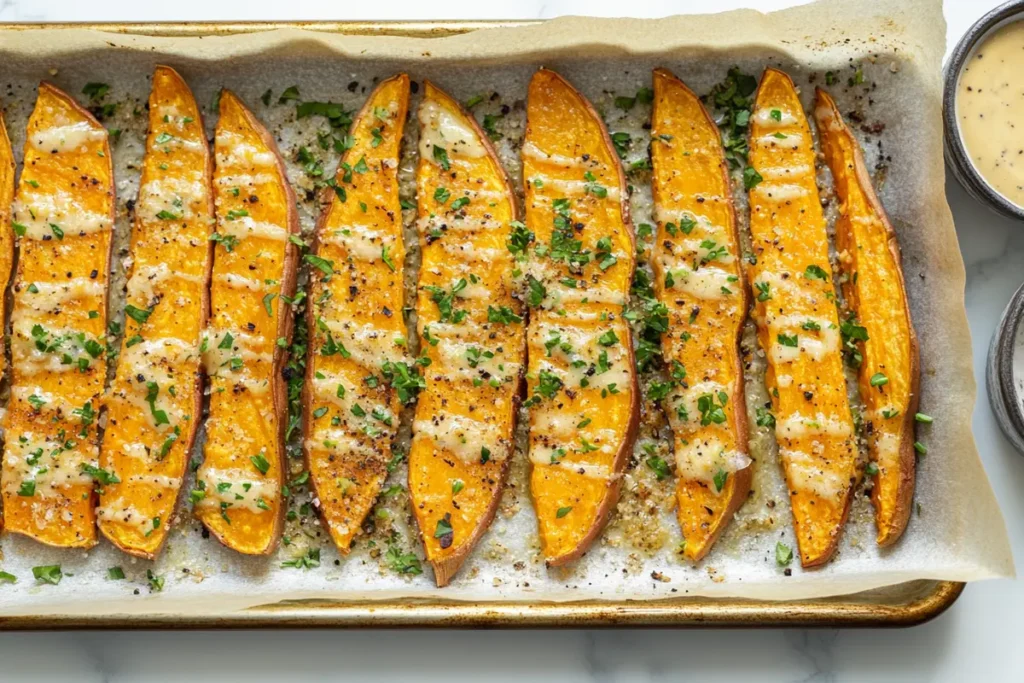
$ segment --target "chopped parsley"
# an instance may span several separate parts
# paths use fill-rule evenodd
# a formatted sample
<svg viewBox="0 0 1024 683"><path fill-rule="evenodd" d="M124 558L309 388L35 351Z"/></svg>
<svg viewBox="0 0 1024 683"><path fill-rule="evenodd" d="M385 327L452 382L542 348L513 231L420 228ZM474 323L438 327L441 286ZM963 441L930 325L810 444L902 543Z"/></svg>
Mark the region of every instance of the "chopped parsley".
<svg viewBox="0 0 1024 683"><path fill-rule="evenodd" d="M775 557L778 566L783 567L788 566L791 562L793 558L793 552L791 547L781 542L777 542L775 550Z"/></svg>
<svg viewBox="0 0 1024 683"><path fill-rule="evenodd" d="M55 585L59 584L63 578L63 574L61 569L61 565L50 565L36 566L32 568L33 575L37 582Z"/></svg>

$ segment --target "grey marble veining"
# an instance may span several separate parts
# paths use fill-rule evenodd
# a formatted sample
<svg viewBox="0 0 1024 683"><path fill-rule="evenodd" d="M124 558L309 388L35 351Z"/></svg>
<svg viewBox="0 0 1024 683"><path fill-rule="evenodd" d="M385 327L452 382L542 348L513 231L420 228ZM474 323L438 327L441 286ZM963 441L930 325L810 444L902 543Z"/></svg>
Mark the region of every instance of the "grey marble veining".
<svg viewBox="0 0 1024 683"><path fill-rule="evenodd" d="M151 681L165 683L194 680L259 682L348 680L499 683L516 680L641 683L671 681L845 682L850 681L1016 681L1024 670L1024 650L1017 641L1024 632L1024 585L1017 580L973 584L950 611L927 625L900 631L773 630L759 631L521 631L393 632L373 631L0 634L0 681ZM608 3L578 0L504 0L425 3L402 0L360 6L329 0L287 3L190 0L162 3L123 0L0 0L0 21L83 20L389 18L533 18L575 14L655 16L750 5L767 10L799 3L787 0L710 2L659 0ZM950 177L947 189L967 270L966 304L973 337L975 376L983 379L986 347L1005 302L1024 279L1024 227L991 213L968 197ZM978 448L1001 505L1017 558L1024 555L1024 458L1015 453L999 432L980 387L973 418ZM997 0L946 0L950 39L955 40L969 23L996 4Z"/></svg>

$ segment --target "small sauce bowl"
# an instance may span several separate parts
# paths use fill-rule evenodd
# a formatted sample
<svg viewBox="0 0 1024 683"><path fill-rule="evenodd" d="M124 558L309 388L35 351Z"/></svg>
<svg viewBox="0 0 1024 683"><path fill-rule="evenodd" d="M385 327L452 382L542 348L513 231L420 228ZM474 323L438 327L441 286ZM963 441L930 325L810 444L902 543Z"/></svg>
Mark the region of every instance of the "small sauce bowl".
<svg viewBox="0 0 1024 683"><path fill-rule="evenodd" d="M1024 19L1024 0L1013 0L998 7L985 15L974 24L958 42L944 68L943 116L944 130L944 154L947 164L959 182L970 195L993 210L1009 217L1024 221L1024 207L1013 203L999 192L984 178L971 161L962 137L958 119L957 96L960 77L965 65L975 52L975 48L996 31L1006 25Z"/></svg>
<svg viewBox="0 0 1024 683"><path fill-rule="evenodd" d="M1024 324L1024 284L1014 294L1002 315L988 350L986 379L989 401L1000 428L1019 453L1024 454Z"/></svg>

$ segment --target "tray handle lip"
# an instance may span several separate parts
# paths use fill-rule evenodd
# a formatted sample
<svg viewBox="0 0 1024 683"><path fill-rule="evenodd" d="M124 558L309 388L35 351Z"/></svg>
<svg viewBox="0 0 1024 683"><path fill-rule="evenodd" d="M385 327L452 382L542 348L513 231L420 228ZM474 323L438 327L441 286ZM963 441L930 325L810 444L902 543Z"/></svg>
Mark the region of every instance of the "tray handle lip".
<svg viewBox="0 0 1024 683"><path fill-rule="evenodd" d="M826 628L909 627L925 623L944 613L962 594L966 583L934 580L934 589L905 603L893 605L820 601L770 602L751 600L717 600L701 602L695 598L690 606L678 601L623 601L604 603L473 603L437 602L407 605L362 603L357 605L292 607L288 602L254 608L229 615L208 615L184 618L179 615L89 615L0 617L0 631L81 630L243 630L265 628L301 629L312 628L420 628L463 629L468 627L517 629L530 628L766 628L779 627Z"/></svg>
<svg viewBox="0 0 1024 683"><path fill-rule="evenodd" d="M299 21L266 20L252 21L200 21L196 22L148 21L123 22L113 21L89 22L0 22L0 31L61 30L91 30L150 37L173 37L218 34L241 34L283 29L306 29L315 31L356 35L390 35L429 38L460 34L483 29L520 27L545 23L548 19L453 19L436 21L396 19L375 21L365 20L321 20Z"/></svg>

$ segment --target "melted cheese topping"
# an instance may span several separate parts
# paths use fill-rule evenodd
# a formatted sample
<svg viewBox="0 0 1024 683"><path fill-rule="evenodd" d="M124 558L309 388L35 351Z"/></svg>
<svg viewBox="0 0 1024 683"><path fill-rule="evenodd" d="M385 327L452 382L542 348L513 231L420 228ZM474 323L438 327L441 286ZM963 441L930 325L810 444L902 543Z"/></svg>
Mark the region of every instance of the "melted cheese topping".
<svg viewBox="0 0 1024 683"><path fill-rule="evenodd" d="M34 193L23 191L19 199L12 204L13 222L24 227L24 237L36 240L61 240L68 237L91 234L112 228L112 223L108 215L83 211L69 194L62 192Z"/></svg>
<svg viewBox="0 0 1024 683"><path fill-rule="evenodd" d="M805 416L798 413L794 413L778 423L776 432L780 438L795 439L803 438L808 436L825 434L842 437L849 436L852 432L850 425L847 420L841 419L837 416L827 416L822 413L812 416Z"/></svg>
<svg viewBox="0 0 1024 683"><path fill-rule="evenodd" d="M336 244L345 248L349 255L354 258L370 262L374 262L382 258L384 249L396 244L394 236L363 225L353 224L342 230L337 230L327 234L323 238L323 242Z"/></svg>
<svg viewBox="0 0 1024 683"><path fill-rule="evenodd" d="M760 183L750 191L756 193L761 194L776 201L788 201L804 197L809 194L809 189L798 184L792 184L778 183L765 181Z"/></svg>
<svg viewBox="0 0 1024 683"><path fill-rule="evenodd" d="M221 283L233 289L250 291L255 292L264 291L277 286L269 284L265 281L246 277L233 273L220 273L212 277L214 282Z"/></svg>
<svg viewBox="0 0 1024 683"><path fill-rule="evenodd" d="M257 514L271 511L270 503L278 497L278 490L274 483L261 480L258 472L239 469L210 469L202 470L197 480L203 482L205 496L196 503L196 507L214 507L225 510L234 509L244 509Z"/></svg>
<svg viewBox="0 0 1024 683"><path fill-rule="evenodd" d="M41 282L21 287L15 295L22 304L32 311L42 313L55 313L64 304L78 300L102 296L105 290L103 283L87 278L75 278L61 282ZM22 310L19 315L28 315Z"/></svg>
<svg viewBox="0 0 1024 683"><path fill-rule="evenodd" d="M22 482L34 482L34 495L43 498L53 497L59 489L76 485L87 485L92 483L92 477L82 471L83 464L95 464L94 459L81 450L82 444L73 438L63 441L47 439L27 431L16 438L7 439L5 461L7 472L14 475L5 477L3 488L6 493L16 493L22 488Z"/></svg>
<svg viewBox="0 0 1024 683"><path fill-rule="evenodd" d="M692 269L682 261L670 258L662 257L661 268L666 274L666 283L671 282L669 288L680 291L702 300L719 300L735 295L738 289L735 283L736 279L729 271L709 265L703 266L696 270Z"/></svg>
<svg viewBox="0 0 1024 683"><path fill-rule="evenodd" d="M240 359L243 365L248 362L259 362L272 363L274 354L257 350L264 343L261 337L235 331L216 330L211 328L204 333L204 341L205 349L203 353L204 366L208 375L213 376L225 376L234 379L234 375L230 374L232 359Z"/></svg>
<svg viewBox="0 0 1024 683"><path fill-rule="evenodd" d="M521 156L542 162L552 163L565 168L584 167L584 165L580 159L555 153L548 153L541 149L532 141L527 141L523 146L521 152Z"/></svg>
<svg viewBox="0 0 1024 683"><path fill-rule="evenodd" d="M140 186L138 201L136 205L136 213L148 220L156 219L161 212L166 212L184 220L194 216L193 205L207 202L206 188L201 176L191 180L177 177L166 177L150 181Z"/></svg>
<svg viewBox="0 0 1024 683"><path fill-rule="evenodd" d="M401 348L395 344L394 335L391 331L378 329L369 324L358 326L346 321L332 319L321 321L328 329L336 342L344 347L343 356L350 357L357 362L367 368L375 368L386 362L403 362L406 358Z"/></svg>
<svg viewBox="0 0 1024 683"><path fill-rule="evenodd" d="M509 445L502 435L502 429L497 425L478 421L459 415L450 414L429 420L416 420L413 426L414 438L431 438L437 446L455 455L466 462L481 461L483 448L489 449L491 460L503 458L508 455Z"/></svg>
<svg viewBox="0 0 1024 683"><path fill-rule="evenodd" d="M133 527L138 531L144 533L150 529L154 528L154 520L148 517L139 509L122 498L117 498L97 507L96 510L98 519L108 522L115 522Z"/></svg>
<svg viewBox="0 0 1024 683"><path fill-rule="evenodd" d="M529 457L531 462L535 465L564 467L586 477L594 479L607 480L611 478L610 468L605 465L576 460L564 461L558 459L558 449L537 444L533 444L530 449ZM604 452L611 452L610 448Z"/></svg>
<svg viewBox="0 0 1024 683"><path fill-rule="evenodd" d="M172 271L166 262L160 264L137 268L133 269L132 275L127 284L127 301L132 302L142 302L142 307L148 307L155 304L165 293L160 285L168 281L177 279L198 284L205 284L202 277L190 275L179 271Z"/></svg>
<svg viewBox="0 0 1024 683"><path fill-rule="evenodd" d="M254 221L251 217L244 216L227 220L221 222L218 229L221 234L230 235L240 239L252 236L275 241L284 242L289 238L287 228L270 223Z"/></svg>
<svg viewBox="0 0 1024 683"><path fill-rule="evenodd" d="M735 472L745 468L751 464L752 460L746 453L733 450L727 450L723 442L716 438L711 437L700 439L693 439L677 446L675 454L677 474L680 478L701 481L710 484L709 489L717 494L720 492L715 481L716 476L721 477L723 473Z"/></svg>
<svg viewBox="0 0 1024 683"><path fill-rule="evenodd" d="M72 124L55 126L37 131L29 137L29 143L36 149L44 153L85 152L88 143L103 140L107 134L105 130L98 130L85 120Z"/></svg>
<svg viewBox="0 0 1024 683"><path fill-rule="evenodd" d="M277 167L276 155L269 151L264 151L246 142L245 136L235 132L222 129L218 129L216 143L217 147L223 147L229 149L228 153L221 152L216 155L216 163L218 167L228 167L232 166L255 169L261 167ZM273 179L276 181L276 174Z"/></svg>
<svg viewBox="0 0 1024 683"><path fill-rule="evenodd" d="M434 148L445 149L451 160L457 155L473 158L480 158L486 156L486 151L474 131L436 102L432 100L426 100L419 105L418 116L421 126L421 133L419 145L420 154L425 159L434 159Z"/></svg>
<svg viewBox="0 0 1024 683"><path fill-rule="evenodd" d="M568 180L557 178L542 174L535 174L526 180L531 184L540 186L547 190L554 190L559 194L567 198L573 198L580 197L588 193L589 189L593 187L591 181L583 180ZM615 201L620 200L621 196L619 189L614 186L607 187L601 186L604 190L608 199Z"/></svg>
<svg viewBox="0 0 1024 683"><path fill-rule="evenodd" d="M786 468L788 480L793 488L799 491L811 492L823 498L839 499L845 494L851 483L839 473L830 468L824 468L818 463L824 459L801 451L780 448L780 455Z"/></svg>

